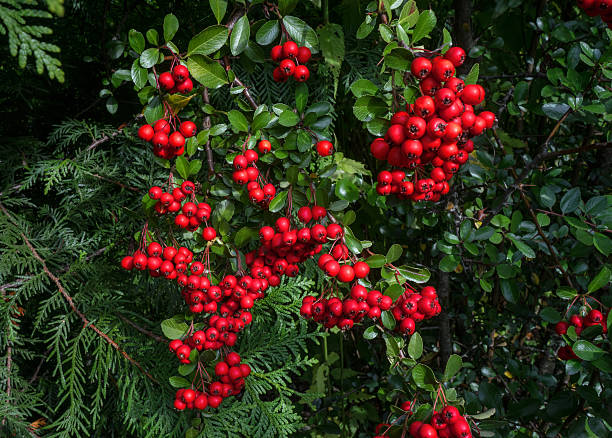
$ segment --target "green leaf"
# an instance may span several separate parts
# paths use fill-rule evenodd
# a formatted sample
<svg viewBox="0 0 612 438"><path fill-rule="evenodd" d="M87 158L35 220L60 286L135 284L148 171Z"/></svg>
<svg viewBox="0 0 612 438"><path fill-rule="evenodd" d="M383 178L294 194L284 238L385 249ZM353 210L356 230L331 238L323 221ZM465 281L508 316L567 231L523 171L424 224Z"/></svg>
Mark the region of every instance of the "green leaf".
<svg viewBox="0 0 612 438"><path fill-rule="evenodd" d="M148 104L144 111L144 115L147 122L152 125L158 120L163 117L164 111L161 101L157 95Z"/></svg>
<svg viewBox="0 0 612 438"><path fill-rule="evenodd" d="M230 123L234 129L238 132L248 132L248 122L246 118L240 111L236 110L230 110L227 115Z"/></svg>
<svg viewBox="0 0 612 438"><path fill-rule="evenodd" d="M307 24L299 18L292 16L284 16L283 21L284 26L291 39L294 41L300 46L305 46L310 49L312 53L318 53L318 40L316 32Z"/></svg>
<svg viewBox="0 0 612 438"><path fill-rule="evenodd" d="M612 240L605 235L601 233L595 233L593 237L593 242L595 247L603 254L607 257L612 253Z"/></svg>
<svg viewBox="0 0 612 438"><path fill-rule="evenodd" d="M434 374L432 370L427 366L422 364L417 364L412 370L411 374L413 380L417 386L422 389L429 390L433 390L434 386L437 382Z"/></svg>
<svg viewBox="0 0 612 438"><path fill-rule="evenodd" d="M383 311L381 315L381 319L384 327L388 329L388 330L392 330L396 327L396 323L395 319L390 311Z"/></svg>
<svg viewBox="0 0 612 438"><path fill-rule="evenodd" d="M292 127L296 125L299 121L299 117L297 114L290 110L284 110L280 115L278 119L278 123L283 126L288 127Z"/></svg>
<svg viewBox="0 0 612 438"><path fill-rule="evenodd" d="M264 23L259 29L256 34L256 42L261 45L268 45L273 43L277 39L280 34L280 26L278 20L269 20Z"/></svg>
<svg viewBox="0 0 612 438"><path fill-rule="evenodd" d="M220 49L226 43L228 36L228 30L225 26L219 25L214 25L205 29L191 39L188 46L188 51L187 55L190 56L197 54L202 55L208 55L213 53Z"/></svg>
<svg viewBox="0 0 612 438"><path fill-rule="evenodd" d="M402 255L403 251L402 247L398 244L393 244L389 249L386 256L386 262L388 263L392 263L399 259Z"/></svg>
<svg viewBox="0 0 612 438"><path fill-rule="evenodd" d="M377 97L366 95L358 98L353 107L353 111L356 118L361 121L366 122L378 117L384 117L388 111L388 107L384 101Z"/></svg>
<svg viewBox="0 0 612 438"><path fill-rule="evenodd" d="M563 286L558 289L556 293L559 298L567 300L572 299L579 293L574 289L566 286Z"/></svg>
<svg viewBox="0 0 612 438"><path fill-rule="evenodd" d="M496 414L496 410L495 408L491 408L478 414L471 414L470 417L479 420L483 420L487 419L491 417ZM481 436L483 436L482 433Z"/></svg>
<svg viewBox="0 0 612 438"><path fill-rule="evenodd" d="M178 30L179 26L179 22L176 16L172 14L167 14L164 19L163 26L164 38L167 43L172 40Z"/></svg>
<svg viewBox="0 0 612 438"><path fill-rule="evenodd" d="M336 196L341 199L351 202L355 201L359 198L360 192L358 187L354 183L350 178L344 178L336 183L335 192Z"/></svg>
<svg viewBox="0 0 612 438"><path fill-rule="evenodd" d="M256 131L263 128L267 126L271 119L271 116L269 112L265 111L263 111L255 116L251 125L253 131Z"/></svg>
<svg viewBox="0 0 612 438"><path fill-rule="evenodd" d="M363 335L364 339L371 340L377 337L379 333L377 328L374 325L369 327L364 331Z"/></svg>
<svg viewBox="0 0 612 438"><path fill-rule="evenodd" d="M580 204L581 198L580 187L575 187L567 192L562 198L560 202L560 206L562 213L566 214L569 213L573 213L577 209Z"/></svg>
<svg viewBox="0 0 612 438"><path fill-rule="evenodd" d="M478 80L479 76L479 64L475 63L472 67L470 71L465 78L465 84L476 84Z"/></svg>
<svg viewBox="0 0 612 438"><path fill-rule="evenodd" d="M169 377L169 382L172 387L177 388L189 388L191 385L191 383L183 377L179 376L173 376Z"/></svg>
<svg viewBox="0 0 612 438"><path fill-rule="evenodd" d="M447 382L451 380L462 367L463 363L461 357L453 353L449 358L449 359L446 365L443 377L443 381Z"/></svg>
<svg viewBox="0 0 612 438"><path fill-rule="evenodd" d="M562 103L547 103L542 105L542 110L546 116L555 120L560 120L563 115L570 109L569 105Z"/></svg>
<svg viewBox="0 0 612 438"><path fill-rule="evenodd" d="M550 208L554 205L556 201L556 197L555 193L551 187L549 186L544 186L540 191L540 201L543 206Z"/></svg>
<svg viewBox="0 0 612 438"><path fill-rule="evenodd" d="M216 18L218 23L221 23L222 20L225 15L227 8L227 1L225 0L210 0L210 6L213 13Z"/></svg>
<svg viewBox="0 0 612 438"><path fill-rule="evenodd" d="M134 59L131 70L131 78L135 85L136 89L141 90L147 83L147 70L140 66L139 59Z"/></svg>
<svg viewBox="0 0 612 438"><path fill-rule="evenodd" d="M130 46L133 50L139 54L141 54L145 47L145 40L143 34L135 29L131 29L128 34L128 38Z"/></svg>
<svg viewBox="0 0 612 438"><path fill-rule="evenodd" d="M459 265L460 261L457 256L453 255L447 255L439 261L439 268L444 272L450 272L454 271L457 267Z"/></svg>
<svg viewBox="0 0 612 438"><path fill-rule="evenodd" d="M296 86L295 95L296 104L296 108L300 114L303 112L307 103L309 94L307 85L305 83L301 83Z"/></svg>
<svg viewBox="0 0 612 438"><path fill-rule="evenodd" d="M358 79L351 85L350 89L352 93L353 93L355 97L360 97L366 95L374 95L381 89L373 83L367 79Z"/></svg>
<svg viewBox="0 0 612 438"><path fill-rule="evenodd" d="M158 45L158 40L159 42L158 36L158 32L154 29L148 29L146 33L146 38L150 43L154 45Z"/></svg>
<svg viewBox="0 0 612 438"><path fill-rule="evenodd" d="M385 265L386 261L386 260L385 256L378 254L373 254L373 255L369 257L364 261L372 268L379 268Z"/></svg>
<svg viewBox="0 0 612 438"><path fill-rule="evenodd" d="M337 24L329 23L317 29L321 51L327 64L338 71L345 57L345 47L344 34L341 26Z"/></svg>
<svg viewBox="0 0 612 438"><path fill-rule="evenodd" d="M183 337L186 333L189 327L185 322L180 322L173 318L162 321L161 326L162 331L166 337L173 340Z"/></svg>
<svg viewBox="0 0 612 438"><path fill-rule="evenodd" d="M140 57L140 65L144 68L150 68L154 65L158 63L159 59L159 50L156 48L150 48L143 51Z"/></svg>
<svg viewBox="0 0 612 438"><path fill-rule="evenodd" d="M189 161L189 176L197 175L200 170L202 166L202 160L196 160L198 159L194 160Z"/></svg>
<svg viewBox="0 0 612 438"><path fill-rule="evenodd" d="M189 164L188 160L184 157L183 156L179 156L176 160L176 168L178 172L183 179L188 179L189 175Z"/></svg>
<svg viewBox="0 0 612 438"><path fill-rule="evenodd" d="M240 229L236 234L234 239L234 243L239 247L243 246L250 241L256 239L258 235L257 231L251 228L245 226Z"/></svg>
<svg viewBox="0 0 612 438"><path fill-rule="evenodd" d="M432 10L426 10L421 12L418 18L414 31L412 35L412 43L415 44L423 38L429 35L431 31L435 28L437 21L435 14Z"/></svg>
<svg viewBox="0 0 612 438"><path fill-rule="evenodd" d="M237 21L232 30L230 37L230 50L233 55L236 56L243 52L247 46L250 36L250 26L248 18L246 14Z"/></svg>
<svg viewBox="0 0 612 438"><path fill-rule="evenodd" d="M403 48L395 48L385 55L384 60L386 66L392 69L398 70L402 71L409 70L413 57L411 53L407 49Z"/></svg>
<svg viewBox="0 0 612 438"><path fill-rule="evenodd" d="M195 80L206 87L213 88L218 88L228 83L227 75L225 70L219 63L204 55L192 55L187 62L187 67Z"/></svg>
<svg viewBox="0 0 612 438"><path fill-rule="evenodd" d="M534 259L536 255L535 252L529 245L522 241L511 237L511 240L518 250L528 258Z"/></svg>
<svg viewBox="0 0 612 438"><path fill-rule="evenodd" d="M363 246L359 240L355 238L351 231L349 234L348 229L347 228L347 232L345 234L345 243L350 251L356 255L360 254L363 250Z"/></svg>
<svg viewBox="0 0 612 438"><path fill-rule="evenodd" d="M545 307L540 311L540 315L543 320L547 322L555 324L560 321L562 317L560 313L555 309L551 307Z"/></svg>
<svg viewBox="0 0 612 438"><path fill-rule="evenodd" d="M421 356L423 352L423 342L421 337L419 333L415 332L411 337L408 346L408 353L411 358L417 361Z"/></svg>
<svg viewBox="0 0 612 438"><path fill-rule="evenodd" d="M610 282L611 272L605 265L598 274L593 278L589 284L587 289L589 293L595 292Z"/></svg>
<svg viewBox="0 0 612 438"><path fill-rule="evenodd" d="M605 351L589 342L585 340L577 340L572 347L575 354L581 359L587 361L592 361L601 358L605 353Z"/></svg>
<svg viewBox="0 0 612 438"><path fill-rule="evenodd" d="M277 212L279 211L285 206L288 194L287 190L282 192L278 193L277 193L270 203L269 208L270 212Z"/></svg>

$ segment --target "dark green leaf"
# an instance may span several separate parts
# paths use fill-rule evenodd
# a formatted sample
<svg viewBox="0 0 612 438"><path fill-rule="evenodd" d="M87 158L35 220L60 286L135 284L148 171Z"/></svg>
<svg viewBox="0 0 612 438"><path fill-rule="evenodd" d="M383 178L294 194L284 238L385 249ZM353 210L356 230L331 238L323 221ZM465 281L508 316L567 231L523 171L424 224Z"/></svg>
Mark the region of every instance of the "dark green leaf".
<svg viewBox="0 0 612 438"><path fill-rule="evenodd" d="M197 54L202 55L209 55L217 51L226 43L228 36L228 31L227 27L220 25L214 25L205 29L191 39L188 46L188 51L187 55L189 56Z"/></svg>
<svg viewBox="0 0 612 438"><path fill-rule="evenodd" d="M256 34L256 40L258 44L263 45L268 45L273 43L277 39L280 34L280 26L278 20L269 20L264 23L259 29Z"/></svg>
<svg viewBox="0 0 612 438"><path fill-rule="evenodd" d="M561 210L564 214L573 213L577 209L580 204L581 198L580 187L575 187L570 190L561 198L560 205Z"/></svg>
<svg viewBox="0 0 612 438"><path fill-rule="evenodd" d="M449 358L444 371L443 380L444 382L450 381L455 374L460 370L463 364L461 357L453 353Z"/></svg>
<svg viewBox="0 0 612 438"><path fill-rule="evenodd" d="M411 358L417 361L421 356L423 352L423 342L421 337L419 333L415 332L411 337L408 346L408 353Z"/></svg>
<svg viewBox="0 0 612 438"><path fill-rule="evenodd" d="M572 347L575 354L581 359L587 361L592 361L601 358L605 353L605 351L589 342L585 340L577 340Z"/></svg>
<svg viewBox="0 0 612 438"><path fill-rule="evenodd" d="M399 259L402 255L403 251L402 247L398 244L393 244L389 249L387 253L386 258L387 263L392 263Z"/></svg>
<svg viewBox="0 0 612 438"><path fill-rule="evenodd" d="M415 44L423 38L429 35L431 31L435 28L437 21L435 14L432 10L425 10L420 13L414 31L412 35L412 43Z"/></svg>
<svg viewBox="0 0 612 438"><path fill-rule="evenodd" d="M176 16L172 14L167 14L164 19L163 26L164 38L166 42L170 42L178 30L179 26L179 22Z"/></svg>
<svg viewBox="0 0 612 438"><path fill-rule="evenodd" d="M248 18L246 14L238 20L234 26L230 36L230 49L232 54L236 56L243 52L247 46L250 36L250 26Z"/></svg>
<svg viewBox="0 0 612 438"><path fill-rule="evenodd" d="M605 265L598 274L591 281L588 286L588 294L596 291L608 284L610 279L611 272Z"/></svg>
<svg viewBox="0 0 612 438"><path fill-rule="evenodd" d="M230 110L227 115L230 123L236 132L248 132L248 122L246 118L240 111L236 110Z"/></svg>
<svg viewBox="0 0 612 438"><path fill-rule="evenodd" d="M194 79L203 85L210 88L218 88L228 83L228 79L225 69L217 62L204 55L194 55L189 57L187 64L189 70Z"/></svg>
<svg viewBox="0 0 612 438"><path fill-rule="evenodd" d="M277 193L273 200L270 202L269 209L272 212L277 212L279 211L285 206L288 194L287 190L282 192L278 193Z"/></svg>
<svg viewBox="0 0 612 438"><path fill-rule="evenodd" d="M132 28L129 32L128 37L130 46L133 50L139 54L141 54L145 47L145 40L143 34Z"/></svg>
<svg viewBox="0 0 612 438"><path fill-rule="evenodd" d="M210 0L210 6L213 13L216 18L218 23L220 23L225 15L227 7L227 0Z"/></svg>

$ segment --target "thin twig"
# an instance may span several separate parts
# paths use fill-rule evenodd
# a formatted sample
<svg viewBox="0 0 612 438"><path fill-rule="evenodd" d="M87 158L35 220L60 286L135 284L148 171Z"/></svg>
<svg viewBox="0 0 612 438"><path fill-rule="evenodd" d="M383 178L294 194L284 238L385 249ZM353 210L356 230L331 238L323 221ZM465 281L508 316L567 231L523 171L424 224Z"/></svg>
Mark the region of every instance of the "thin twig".
<svg viewBox="0 0 612 438"><path fill-rule="evenodd" d="M536 209L536 211L549 215L551 215L564 218L566 217L566 215L558 213L551 211L539 209ZM593 227L597 229L598 226L594 223L583 220L584 223ZM605 230L597 230L599 231L608 233L612 233L612 230L607 229Z"/></svg>
<svg viewBox="0 0 612 438"><path fill-rule="evenodd" d="M24 233L22 231L20 235L28 248L36 260L40 262L46 275L53 281L64 298L74 313L78 315L82 321L85 327L89 327L101 337L125 358L135 366L152 381L158 384L160 383L134 359L126 352L112 339L89 320L76 306L72 298L68 293L59 280L48 268L44 259L38 253ZM1 202L0 208L13 224L19 228L19 224L15 221Z"/></svg>
<svg viewBox="0 0 612 438"><path fill-rule="evenodd" d="M551 255L554 259L557 267L562 273L565 279L570 287L575 288L568 273L562 266L557 254L554 249L550 241L546 236L544 232L537 219L537 217L527 197L522 189L520 189L519 193L525 205L528 210L533 221L536 227L537 231L540 236L544 241ZM512 169L511 170L516 179L517 177L516 170Z"/></svg>
<svg viewBox="0 0 612 438"><path fill-rule="evenodd" d="M150 331L143 328L138 325L120 313L116 311L116 315L125 322L129 325L136 329L136 330L157 341L157 342L166 343L167 341L161 336L155 334Z"/></svg>
<svg viewBox="0 0 612 438"><path fill-rule="evenodd" d="M258 108L257 104L250 93L247 87L236 77L234 81L236 85L244 87L242 93L245 97L249 103L250 105L254 110Z"/></svg>
<svg viewBox="0 0 612 438"><path fill-rule="evenodd" d="M207 158L207 161L209 169L209 176L215 174L214 165L214 160L211 145L210 135L205 146ZM208 114L204 117L203 124L203 129L206 130L210 129L211 125L211 118ZM209 98L208 89L206 86L203 91L202 98L204 103L209 105Z"/></svg>
<svg viewBox="0 0 612 438"><path fill-rule="evenodd" d="M522 183L528 176L532 169L545 159L547 154L546 152L550 142L559 130L562 124L573 111L570 107L559 120L548 136L544 143L542 145L538 154L524 168L520 175L515 180L514 184L507 188L500 203L483 221L483 225L488 225L494 216L500 212L511 195L520 187Z"/></svg>

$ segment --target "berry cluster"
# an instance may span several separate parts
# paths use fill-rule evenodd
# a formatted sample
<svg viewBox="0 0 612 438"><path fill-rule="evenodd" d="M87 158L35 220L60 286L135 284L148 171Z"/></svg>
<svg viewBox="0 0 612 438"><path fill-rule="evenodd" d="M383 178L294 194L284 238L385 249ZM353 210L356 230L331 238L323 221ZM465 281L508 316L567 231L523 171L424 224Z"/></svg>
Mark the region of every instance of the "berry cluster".
<svg viewBox="0 0 612 438"><path fill-rule="evenodd" d="M240 185L246 185L251 202L258 205L267 210L271 200L276 196L276 189L273 184L264 182L260 175L260 172L256 165L259 158L258 153L252 149L246 149L243 153L236 156L233 161L234 171L232 175L233 181ZM261 140L258 145L258 150L263 150L266 154L271 148L269 140Z"/></svg>
<svg viewBox="0 0 612 438"><path fill-rule="evenodd" d="M322 249L322 244L326 242L327 235L325 226L317 223L311 227L304 226L298 229L292 227L290 219L286 217L281 217L276 220L274 228L269 226L262 227L259 232L261 244L259 248L246 254L245 259L252 276L258 278L267 278L271 285L275 286L279 284L281 276L295 277L299 272L299 264L319 253ZM324 218L327 213L325 208L318 206L302 207L298 216L305 225L312 220L318 221ZM309 211L308 216L303 212Z"/></svg>
<svg viewBox="0 0 612 438"><path fill-rule="evenodd" d="M249 365L241 362L240 356L234 352L229 352L223 361L218 362L215 367L215 375L221 379L210 383L206 392L200 391L196 389L178 389L175 396L174 406L177 410L192 409L203 410L209 407L214 409L219 407L224 398L240 393L244 386L244 378L250 374L251 370Z"/></svg>
<svg viewBox="0 0 612 438"><path fill-rule="evenodd" d="M600 311L592 308L584 317L579 314L574 314L570 316L569 321L560 321L555 326L555 332L559 335L565 335L570 327L573 326L576 334L579 337L583 330L589 327L600 325L602 328L604 334L607 333L607 317ZM562 360L578 359L571 346L565 345L560 348L557 353L558 358Z"/></svg>
<svg viewBox="0 0 612 438"><path fill-rule="evenodd" d="M187 94L193 90L193 83L189 76L189 71L186 66L179 64L172 68L172 72L165 72L159 75L158 81L159 87L170 94L178 93Z"/></svg>
<svg viewBox="0 0 612 438"><path fill-rule="evenodd" d="M597 16L601 16L602 20L607 24L610 29L612 29L612 0L577 0L578 6L584 10L586 14L592 17Z"/></svg>
<svg viewBox="0 0 612 438"><path fill-rule="evenodd" d="M139 128L138 133L139 138L153 145L153 153L158 157L165 159L171 159L175 157L183 155L186 138L192 137L196 134L197 128L195 124L191 121L185 121L180 124L177 130L173 119L169 120L164 119L160 119L152 126L148 124L143 125Z"/></svg>
<svg viewBox="0 0 612 438"><path fill-rule="evenodd" d="M276 67L273 72L273 79L277 82L285 82L289 77L293 77L298 82L304 82L308 80L311 73L305 64L311 59L311 51L306 47L299 47L294 41L287 41L282 45L276 45L271 50L271 57L274 62L279 62L279 66Z"/></svg>
<svg viewBox="0 0 612 438"><path fill-rule="evenodd" d="M202 231L203 239L210 242L216 238L216 230L207 223L213 210L208 203L200 202L196 203L195 192L195 184L190 181L184 181L180 187L175 187L171 193L165 192L158 186L154 186L149 189L149 197L157 202L154 206L155 211L161 215L181 212L174 217L174 224L179 227L194 232L203 224L205 225Z"/></svg>
<svg viewBox="0 0 612 438"><path fill-rule="evenodd" d="M132 256L126 256L121 260L121 265L124 269L129 270L135 269L141 271L148 270L151 277L163 277L169 280L177 280L180 282L181 277L185 277L189 269L195 277L197 273L201 274L203 270L203 265L199 262L193 262L193 252L183 246L178 249L171 246L162 247L161 243L152 242L148 245L145 253L142 248L134 252Z"/></svg>
<svg viewBox="0 0 612 438"><path fill-rule="evenodd" d="M391 308L393 301L391 297L383 295L380 291L374 290L369 291L363 286L359 284L354 284L351 289L350 296L342 300L338 297L334 297L327 299L323 297L318 299L313 296L306 296L303 300L300 312L303 317L308 319L312 319L316 322L323 324L325 328L331 328L335 326L342 330L348 330L352 328L355 323L359 323L366 316L373 320L377 320L381 316L381 312Z"/></svg>
<svg viewBox="0 0 612 438"><path fill-rule="evenodd" d="M337 278L341 283L349 283L355 279L360 279L364 278L369 274L370 268L368 264L362 261L358 261L352 264L349 255L349 251L347 247L344 243L339 243L334 246L329 254L324 254L319 258L318 263L319 268L328 276ZM337 224L328 224L326 231L329 237L335 240L343 235L342 227Z"/></svg>
<svg viewBox="0 0 612 438"><path fill-rule="evenodd" d="M399 323L395 329L406 335L412 335L415 331L416 323L425 319L429 319L440 314L441 308L435 287L430 286L426 286L418 293L408 286L404 292L395 302L391 311L394 317Z"/></svg>
<svg viewBox="0 0 612 438"><path fill-rule="evenodd" d="M470 427L466 418L460 414L459 410L455 406L448 405L439 412L434 411L430 422L426 423L418 421L413 422L410 426L409 431L411 437L416 438L471 438L472 435Z"/></svg>
<svg viewBox="0 0 612 438"><path fill-rule="evenodd" d="M410 199L416 202L424 200L436 201L451 188L448 182L468 160L469 153L474 150L474 143L470 138L482 134L484 130L493 126L495 121L495 115L487 110L476 115L473 107L483 102L485 95L483 87L475 84L465 85L463 80L455 77L455 68L463 64L465 57L465 51L459 47L451 47L443 57L437 56L432 61L424 57L418 57L412 63L411 72L420 82L420 89L423 95L417 98L414 104L407 104L406 111L396 112L391 119L391 124L384 137L375 139L370 145L371 153L376 159L386 161L393 167L414 170L412 181L405 181L407 174L402 171L382 171L377 178L377 193L384 196L394 194L401 198Z"/></svg>

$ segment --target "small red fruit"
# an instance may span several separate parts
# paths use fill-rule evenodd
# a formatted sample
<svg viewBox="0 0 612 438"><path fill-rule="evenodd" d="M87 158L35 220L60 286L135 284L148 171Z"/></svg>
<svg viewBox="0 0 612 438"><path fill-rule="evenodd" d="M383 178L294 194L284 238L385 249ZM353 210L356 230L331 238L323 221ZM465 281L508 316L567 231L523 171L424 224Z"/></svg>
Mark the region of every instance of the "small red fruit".
<svg viewBox="0 0 612 438"><path fill-rule="evenodd" d="M326 140L322 140L317 143L316 148L317 152L321 157L325 157L331 155L333 152L333 144L330 142Z"/></svg>

